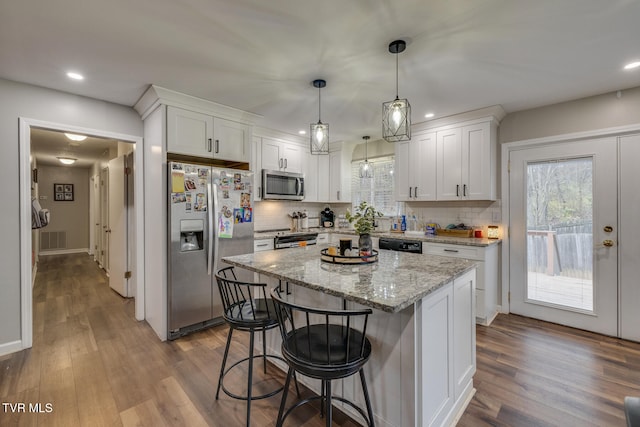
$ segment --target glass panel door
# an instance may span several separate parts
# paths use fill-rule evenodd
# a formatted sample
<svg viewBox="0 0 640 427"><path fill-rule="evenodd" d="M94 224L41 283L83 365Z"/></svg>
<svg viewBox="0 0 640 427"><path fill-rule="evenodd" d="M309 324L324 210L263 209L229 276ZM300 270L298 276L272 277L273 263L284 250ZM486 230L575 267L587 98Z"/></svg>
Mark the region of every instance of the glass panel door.
<svg viewBox="0 0 640 427"><path fill-rule="evenodd" d="M510 258L509 263L510 311L522 315L611 335L617 335L617 188L617 151L615 138L561 143L510 151L509 199L510 219Z"/></svg>

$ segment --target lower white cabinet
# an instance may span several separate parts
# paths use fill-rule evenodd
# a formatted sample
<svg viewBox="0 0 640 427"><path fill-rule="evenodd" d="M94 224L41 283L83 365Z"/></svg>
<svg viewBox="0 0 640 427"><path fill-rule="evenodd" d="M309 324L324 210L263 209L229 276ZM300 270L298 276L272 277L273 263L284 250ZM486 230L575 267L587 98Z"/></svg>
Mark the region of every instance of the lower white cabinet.
<svg viewBox="0 0 640 427"><path fill-rule="evenodd" d="M443 244L439 243L425 242L423 245L423 252L427 254L437 255L460 258L470 259L478 262L477 270L476 293L476 322L485 325L489 325L498 313L497 303L498 299L498 291L497 287L498 279L498 244L483 247L479 246L471 246L452 244Z"/></svg>

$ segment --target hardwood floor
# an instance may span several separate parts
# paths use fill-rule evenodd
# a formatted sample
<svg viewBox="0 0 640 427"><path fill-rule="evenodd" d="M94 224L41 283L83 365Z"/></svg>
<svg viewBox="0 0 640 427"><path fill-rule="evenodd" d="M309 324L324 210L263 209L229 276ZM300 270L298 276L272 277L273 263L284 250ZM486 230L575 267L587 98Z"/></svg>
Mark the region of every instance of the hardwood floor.
<svg viewBox="0 0 640 427"><path fill-rule="evenodd" d="M122 298L108 287L107 279L88 255L41 256L34 292L34 346L28 350L0 357L0 398L3 403L26 403L25 411L13 411L5 404L0 410L0 425L55 426L133 426L237 426L244 425L246 404L222 394L217 402L214 397L227 331L226 326L222 325L170 342L160 342L147 323L134 321L134 301ZM500 315L491 327L477 327L477 350L478 370L474 378L477 391L458 426L625 426L622 402L625 395L640 395L640 344L633 343L511 315ZM281 396L275 396L252 404L252 425L273 426ZM290 416L287 426L325 426L316 409L308 407ZM247 334L235 334L230 356L238 360L246 354ZM237 379L230 377L228 384L237 392L243 392L242 371ZM334 426L355 426L355 422L337 414ZM276 379L262 378L259 387L265 388L284 378L279 373ZM29 404L42 404L38 412L29 412Z"/></svg>

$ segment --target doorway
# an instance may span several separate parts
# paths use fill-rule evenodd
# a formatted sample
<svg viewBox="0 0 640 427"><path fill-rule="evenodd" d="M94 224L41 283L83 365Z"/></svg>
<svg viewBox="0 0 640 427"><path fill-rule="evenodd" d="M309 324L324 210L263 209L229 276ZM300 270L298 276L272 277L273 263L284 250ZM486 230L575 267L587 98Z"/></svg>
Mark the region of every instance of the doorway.
<svg viewBox="0 0 640 427"><path fill-rule="evenodd" d="M640 311L637 306L640 299L640 262L640 229L637 225L637 213L640 209L637 185L640 180L640 171L636 160L640 155L640 125L503 144L503 214L508 223L507 238L503 242L503 311L510 312L640 342Z"/></svg>
<svg viewBox="0 0 640 427"><path fill-rule="evenodd" d="M510 260L511 312L530 317L610 335L617 336L618 302L617 272L618 264L617 232L617 137L575 142L566 142L514 151L510 152L510 219L511 256Z"/></svg>
<svg viewBox="0 0 640 427"><path fill-rule="evenodd" d="M36 128L63 131L130 142L134 144L135 160L134 168L142 174L144 161L143 161L142 138L136 136L119 134L106 130L87 128L26 118L19 118L20 134L20 204L21 208L20 227L21 244L20 253L21 275L21 321L22 325L21 338L22 348L29 348L32 344L33 327L32 314L33 309L32 298L32 280L31 255L32 251L30 222L31 190L31 170L30 163L31 139L31 130ZM144 205L140 202L134 206L132 240L135 244L135 253L132 258L139 261L134 273L135 288L135 316L137 320L144 320L144 267L140 260L144 260L144 243L143 228L135 224L143 224ZM135 193L143 194L142 178L135 181Z"/></svg>

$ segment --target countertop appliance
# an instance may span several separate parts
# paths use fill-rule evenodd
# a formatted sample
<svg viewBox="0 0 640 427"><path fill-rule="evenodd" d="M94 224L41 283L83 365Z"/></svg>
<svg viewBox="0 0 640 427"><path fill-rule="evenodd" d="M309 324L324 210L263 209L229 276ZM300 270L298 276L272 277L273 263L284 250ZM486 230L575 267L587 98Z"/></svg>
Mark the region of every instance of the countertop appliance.
<svg viewBox="0 0 640 427"><path fill-rule="evenodd" d="M294 200L299 201L304 200L304 174L297 173L262 169L262 199L269 200Z"/></svg>
<svg viewBox="0 0 640 427"><path fill-rule="evenodd" d="M328 207L321 211L320 214L320 226L323 227L332 227L334 226L335 218L334 212L329 208Z"/></svg>
<svg viewBox="0 0 640 427"><path fill-rule="evenodd" d="M274 249L280 249L304 246L310 245L314 245L317 243L317 239L318 233L302 233L304 234L281 235L274 237Z"/></svg>
<svg viewBox="0 0 640 427"><path fill-rule="evenodd" d="M389 250L406 252L417 253L422 253L422 241L407 240L403 239L385 238L381 237L379 240L379 249L385 249Z"/></svg>
<svg viewBox="0 0 640 427"><path fill-rule="evenodd" d="M168 260L168 339L174 339L194 331L222 322L222 304L214 274L226 265L219 260L223 256L253 253L253 173L241 170L215 168L201 165L173 162L168 163L168 231L169 235ZM237 272L239 280L253 280L252 274L239 268Z"/></svg>

